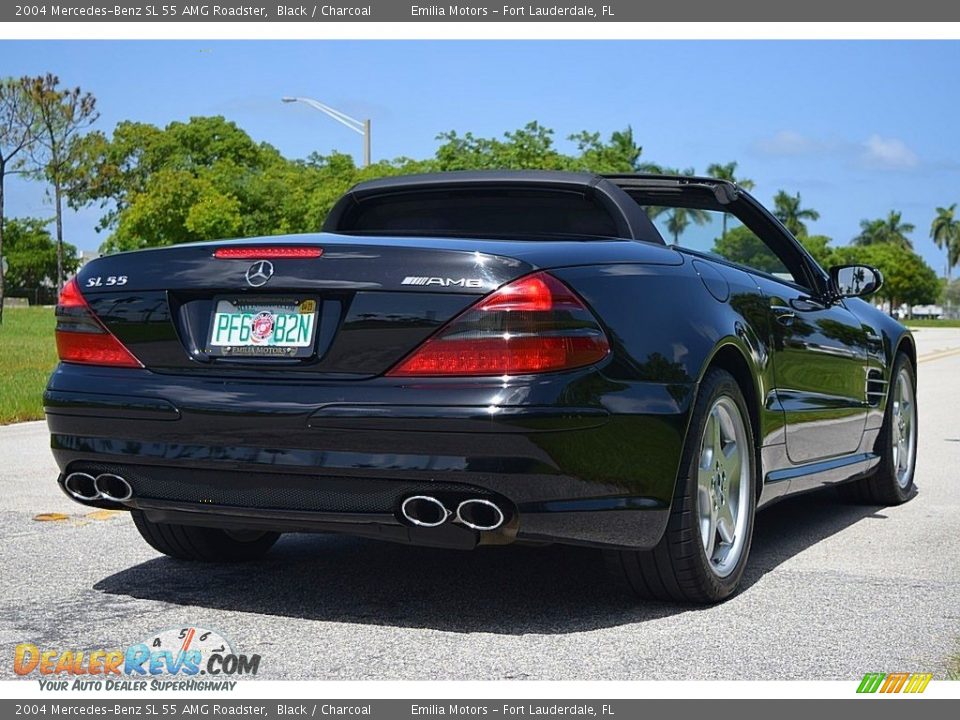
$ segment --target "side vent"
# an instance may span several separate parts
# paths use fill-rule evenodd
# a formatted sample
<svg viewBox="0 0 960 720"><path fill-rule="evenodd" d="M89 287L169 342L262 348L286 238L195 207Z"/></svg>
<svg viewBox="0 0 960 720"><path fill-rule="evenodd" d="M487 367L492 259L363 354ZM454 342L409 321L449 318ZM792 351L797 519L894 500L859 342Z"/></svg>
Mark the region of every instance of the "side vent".
<svg viewBox="0 0 960 720"><path fill-rule="evenodd" d="M866 389L866 396L868 404L873 407L877 407L881 404L887 393L887 389L888 381L884 379L881 370L872 369L867 372Z"/></svg>

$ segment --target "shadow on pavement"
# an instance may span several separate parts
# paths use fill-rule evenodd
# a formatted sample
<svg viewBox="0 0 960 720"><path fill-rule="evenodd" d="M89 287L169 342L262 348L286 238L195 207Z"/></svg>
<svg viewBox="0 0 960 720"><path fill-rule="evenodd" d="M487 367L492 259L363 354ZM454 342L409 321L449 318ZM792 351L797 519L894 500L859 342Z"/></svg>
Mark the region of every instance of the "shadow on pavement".
<svg viewBox="0 0 960 720"><path fill-rule="evenodd" d="M450 632L562 634L635 623L704 609L694 606L635 601L608 579L600 551L564 546L487 548L467 552L413 547L332 535L287 535L263 561L238 565L204 565L163 558L151 560L106 577L93 587L101 592L188 606L315 620L435 629ZM744 580L745 592L778 565L812 545L869 516L883 519L877 508L843 504L831 490L788 500L758 514L754 546Z"/></svg>

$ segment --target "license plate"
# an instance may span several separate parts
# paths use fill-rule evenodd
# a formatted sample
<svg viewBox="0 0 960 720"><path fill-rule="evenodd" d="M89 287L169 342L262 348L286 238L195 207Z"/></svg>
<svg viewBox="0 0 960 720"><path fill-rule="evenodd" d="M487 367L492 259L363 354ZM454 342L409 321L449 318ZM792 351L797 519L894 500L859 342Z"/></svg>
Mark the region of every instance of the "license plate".
<svg viewBox="0 0 960 720"><path fill-rule="evenodd" d="M317 322L317 301L313 299L297 298L241 299L216 299L207 353L224 357L272 357L291 358L306 357L313 353Z"/></svg>

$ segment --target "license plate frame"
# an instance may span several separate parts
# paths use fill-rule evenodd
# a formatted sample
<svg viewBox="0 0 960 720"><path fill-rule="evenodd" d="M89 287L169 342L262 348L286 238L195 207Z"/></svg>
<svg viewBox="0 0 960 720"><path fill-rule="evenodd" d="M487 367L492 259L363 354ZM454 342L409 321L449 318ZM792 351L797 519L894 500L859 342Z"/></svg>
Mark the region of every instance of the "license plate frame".
<svg viewBox="0 0 960 720"><path fill-rule="evenodd" d="M306 359L315 355L320 313L318 297L305 295L252 296L218 295L213 298L210 321L206 339L206 355L215 358L266 360L273 359ZM242 319L225 329L218 319L221 315L238 316ZM286 319L281 323L276 318L280 315L311 319L298 321L298 325L289 327ZM254 332L253 320L265 313L272 316L272 320L264 320L258 324ZM280 343L276 343L276 333L278 329L287 335ZM302 322L308 323L307 338L302 337ZM294 343L285 342L293 336ZM269 326L270 333L264 333ZM226 343L223 334L227 332ZM254 337L262 337L259 342Z"/></svg>

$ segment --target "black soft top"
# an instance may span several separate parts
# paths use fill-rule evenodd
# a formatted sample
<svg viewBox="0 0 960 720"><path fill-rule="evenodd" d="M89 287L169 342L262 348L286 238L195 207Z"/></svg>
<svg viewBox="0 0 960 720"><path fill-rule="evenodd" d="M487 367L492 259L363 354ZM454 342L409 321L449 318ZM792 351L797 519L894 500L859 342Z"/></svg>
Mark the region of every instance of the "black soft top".
<svg viewBox="0 0 960 720"><path fill-rule="evenodd" d="M467 171L398 176L359 183L338 199L322 227L325 232L371 235L403 235L503 238L509 239L616 238L665 244L644 210L619 184L622 180L592 174L530 170L526 171Z"/></svg>

